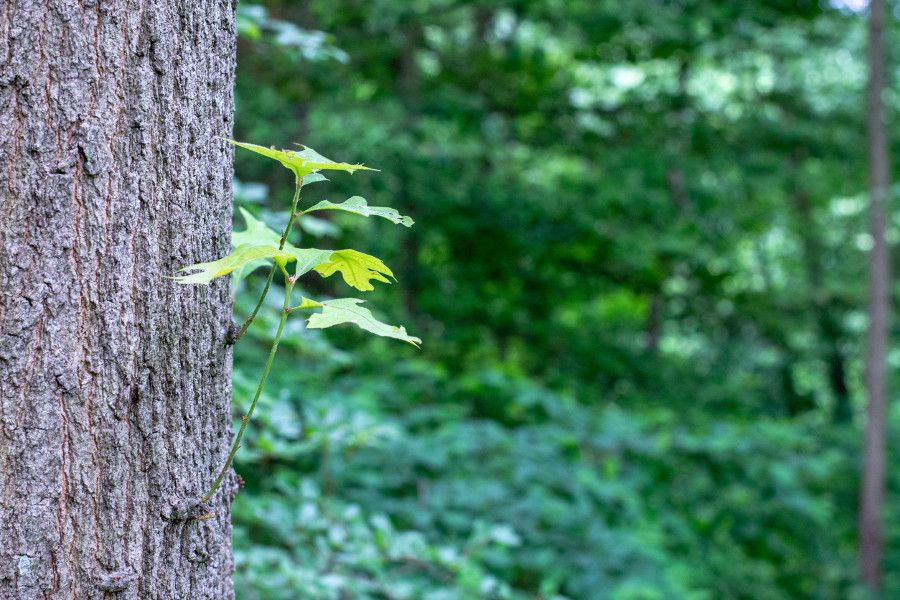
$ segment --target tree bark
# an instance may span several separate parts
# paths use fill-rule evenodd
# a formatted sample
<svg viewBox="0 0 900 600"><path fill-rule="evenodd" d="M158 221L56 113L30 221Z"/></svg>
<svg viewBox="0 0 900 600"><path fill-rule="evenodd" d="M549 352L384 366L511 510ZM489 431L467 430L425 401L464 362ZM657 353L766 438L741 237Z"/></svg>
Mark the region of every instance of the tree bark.
<svg viewBox="0 0 900 600"><path fill-rule="evenodd" d="M234 24L232 0L0 0L0 599L220 599L232 597L229 509L235 485L216 495L210 516L196 503L227 454L230 430L230 355L225 343L231 313L227 278L208 287L180 287L165 277L181 266L222 255L229 248L231 223L231 151L220 138L230 134L233 116Z"/></svg>
<svg viewBox="0 0 900 600"><path fill-rule="evenodd" d="M889 174L886 111L883 95L886 85L885 0L872 0L870 4L869 27L869 75L867 105L867 123L869 146L871 231L874 243L870 258L869 303L869 324L865 382L868 394L867 419L865 431L863 474L860 493L861 506L860 523L860 571L862 580L870 587L877 590L880 586L882 577L881 565L884 537L881 515L884 503L886 458L885 425L887 408L886 387L886 360L888 337L889 284L889 268L886 235L887 205L889 190Z"/></svg>

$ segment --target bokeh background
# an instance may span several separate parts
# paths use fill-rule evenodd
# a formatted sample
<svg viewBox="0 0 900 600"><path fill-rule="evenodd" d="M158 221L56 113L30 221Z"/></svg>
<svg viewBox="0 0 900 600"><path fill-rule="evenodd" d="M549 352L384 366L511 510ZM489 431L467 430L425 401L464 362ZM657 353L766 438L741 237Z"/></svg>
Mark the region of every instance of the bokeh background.
<svg viewBox="0 0 900 600"><path fill-rule="evenodd" d="M338 161L363 162L381 172L337 175L307 190L303 204L358 195L416 218L413 229L353 217L303 218L303 246L361 249L384 259L400 281L366 296L375 313L425 339L421 351L350 328L309 332L295 319L235 467L246 482L234 508L237 589L241 600L603 600L864 598L857 576L857 514L865 395L861 384L868 251L865 134L866 32L862 1L540 0L275 0L241 2L235 138L284 148L301 142ZM278 164L237 151L235 202L276 227L290 202L293 180ZM900 413L891 411L884 598L900 598ZM279 293L235 351L235 416L246 410L275 327ZM236 287L237 319L248 314L266 275L258 272ZM345 295L340 283L311 274L301 285L316 297ZM889 240L900 238L900 211L891 213ZM900 348L891 347L890 369L900 367ZM894 91L885 96L894 113L900 106ZM891 45L891 65L900 64L900 52Z"/></svg>

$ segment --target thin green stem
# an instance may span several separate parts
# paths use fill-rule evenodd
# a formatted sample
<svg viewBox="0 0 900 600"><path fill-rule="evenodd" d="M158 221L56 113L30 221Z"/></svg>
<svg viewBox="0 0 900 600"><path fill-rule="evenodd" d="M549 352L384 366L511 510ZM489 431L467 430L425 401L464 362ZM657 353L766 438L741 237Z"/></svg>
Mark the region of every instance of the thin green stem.
<svg viewBox="0 0 900 600"><path fill-rule="evenodd" d="M295 192L292 201L292 205L288 222L282 233L279 244L279 250L283 249L287 239L287 237L296 219L299 215L297 213L297 207L299 202L302 185L302 178L296 179L295 188Z"/></svg>
<svg viewBox="0 0 900 600"><path fill-rule="evenodd" d="M302 184L302 179L298 179L296 182L295 193L292 202L292 206L288 223L282 234L279 245L279 249L283 249L288 234L297 216L297 206L299 202Z"/></svg>
<svg viewBox="0 0 900 600"><path fill-rule="evenodd" d="M292 279L284 263L276 261L278 267L279 267L286 282ZM290 282L293 283L293 281Z"/></svg>
<svg viewBox="0 0 900 600"><path fill-rule="evenodd" d="M246 332L250 325L254 320L266 297L272 282L276 270L276 266L274 263L270 270L265 286L257 303L250 315L244 322L241 327L231 340L232 343L236 343Z"/></svg>
<svg viewBox="0 0 900 600"><path fill-rule="evenodd" d="M294 284L289 281L286 283L284 304L280 321L255 394L246 415L242 417L240 427L228 456L211 487L201 498L201 502L208 502L219 487L231 466L235 456L240 446L243 435L255 409L258 401L263 391L289 314L290 299Z"/></svg>
<svg viewBox="0 0 900 600"><path fill-rule="evenodd" d="M262 393L279 345L290 310L290 299L295 283L295 279L290 277L283 264L277 262L272 265L265 287L254 309L234 338L235 342L243 335L256 316L270 288L274 275L276 267L281 267L285 280L285 296L280 321L255 394L246 415L242 417L241 424L225 463L220 470L210 489L201 498L201 502L208 502L220 486L232 464L246 429ZM279 243L279 250L283 249L290 231L297 216L297 206L299 201L302 184L302 178L297 178L295 186L295 192L293 197L289 220L282 233Z"/></svg>
<svg viewBox="0 0 900 600"><path fill-rule="evenodd" d="M250 315L244 322L236 334L230 339L231 343L236 343L245 333L257 315L266 297L272 283L276 268L274 263L271 268L264 288L258 301ZM297 216L297 206L299 202L302 183L302 178L296 181L294 194L288 223L282 233L279 244L279 250L283 249L290 231Z"/></svg>

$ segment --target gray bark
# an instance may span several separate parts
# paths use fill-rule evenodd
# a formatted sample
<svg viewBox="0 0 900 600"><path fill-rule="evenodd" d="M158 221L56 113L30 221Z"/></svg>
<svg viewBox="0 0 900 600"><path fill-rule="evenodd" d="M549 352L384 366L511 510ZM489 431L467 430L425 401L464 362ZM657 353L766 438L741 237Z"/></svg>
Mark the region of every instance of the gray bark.
<svg viewBox="0 0 900 600"><path fill-rule="evenodd" d="M230 432L230 355L225 343L231 313L227 279L208 286L181 287L164 277L183 265L223 255L230 245L231 151L219 137L230 135L233 115L234 27L232 0L0 0L0 599L219 599L232 597L229 511L233 481L213 499L210 516L196 502L226 456Z"/></svg>
<svg viewBox="0 0 900 600"><path fill-rule="evenodd" d="M881 564L884 542L884 534L881 514L884 506L886 468L887 362L890 271L886 234L890 174L889 170L886 109L883 97L887 83L885 28L886 24L885 0L873 0L870 4L869 27L869 78L867 95L871 217L871 231L874 243L870 258L869 295L869 323L865 381L868 394L867 415L864 444L864 461L860 497L860 574L863 581L874 590L880 589L882 578Z"/></svg>

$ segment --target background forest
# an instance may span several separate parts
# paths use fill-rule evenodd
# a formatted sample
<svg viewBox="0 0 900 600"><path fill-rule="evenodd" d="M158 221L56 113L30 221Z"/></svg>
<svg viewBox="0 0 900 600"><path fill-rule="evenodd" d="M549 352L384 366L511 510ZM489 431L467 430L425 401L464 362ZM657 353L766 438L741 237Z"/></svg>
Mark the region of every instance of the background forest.
<svg viewBox="0 0 900 600"><path fill-rule="evenodd" d="M519 600L864 598L857 576L857 520L864 396L861 382L868 252L865 133L866 33L860 2L649 0L316 0L297 2L240 3L236 139L287 148L300 141L333 158L381 169L305 188L304 202L364 195L371 203L393 206L418 221L412 229L338 215L300 220L308 246L357 248L383 257L401 282L369 296L374 311L425 340L421 350L347 329L313 332L294 322L236 466L246 483L234 507L237 596L243 600ZM275 227L290 200L293 182L279 165L239 151L236 160L235 202ZM886 518L885 598L900 598L900 411L889 422L889 488ZM235 415L246 410L273 332L278 292L235 352ZM258 272L237 286L237 319L249 313L266 274ZM335 293L333 281L311 276L300 284L321 297ZM900 239L900 212L892 212L888 240ZM900 348L891 348L889 370L900 367ZM891 92L888 107L897 114L900 98Z"/></svg>

